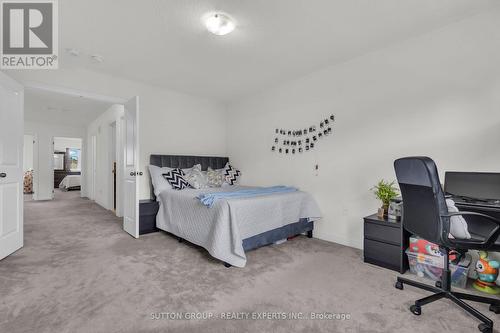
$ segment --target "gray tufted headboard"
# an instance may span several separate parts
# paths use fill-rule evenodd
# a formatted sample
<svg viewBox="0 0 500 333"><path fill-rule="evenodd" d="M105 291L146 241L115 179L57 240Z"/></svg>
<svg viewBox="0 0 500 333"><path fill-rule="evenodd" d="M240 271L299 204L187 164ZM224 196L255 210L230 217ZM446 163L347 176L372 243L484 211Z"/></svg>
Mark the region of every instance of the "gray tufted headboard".
<svg viewBox="0 0 500 333"><path fill-rule="evenodd" d="M150 155L150 164L161 167L180 168L189 168L197 164L201 164L202 170L206 171L210 167L213 169L222 169L229 160L229 157L221 157L199 156L177 155ZM151 188L152 198L155 198L153 187L151 183Z"/></svg>

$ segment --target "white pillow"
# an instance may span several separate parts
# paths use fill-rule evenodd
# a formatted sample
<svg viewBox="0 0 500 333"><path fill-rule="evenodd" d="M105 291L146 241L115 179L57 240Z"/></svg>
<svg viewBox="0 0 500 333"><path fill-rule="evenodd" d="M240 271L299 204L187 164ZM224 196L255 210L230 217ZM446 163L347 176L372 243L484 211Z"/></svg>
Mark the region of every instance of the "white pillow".
<svg viewBox="0 0 500 333"><path fill-rule="evenodd" d="M468 231L468 226L466 220L461 215L457 215L450 218L450 233L454 238L461 239L469 239L472 237ZM446 203L449 211L451 213L455 212L459 212L458 208L455 206L455 202L451 199L446 199Z"/></svg>
<svg viewBox="0 0 500 333"><path fill-rule="evenodd" d="M191 187L195 188L196 189L201 189L208 188L208 179L206 173L205 171L205 173L201 171L201 165L199 164L193 167L188 173L186 173L185 179L187 180Z"/></svg>
<svg viewBox="0 0 500 333"><path fill-rule="evenodd" d="M176 168L164 167L160 167L152 165L149 165L149 169L153 186L154 193L157 198L161 192L165 190L173 190L172 186L168 182L162 175L169 172ZM190 172L192 168L181 169L186 174Z"/></svg>
<svg viewBox="0 0 500 333"><path fill-rule="evenodd" d="M207 174L208 183L209 187L220 187L223 185L224 181L224 177L222 171L222 169L214 170L212 168L208 167Z"/></svg>

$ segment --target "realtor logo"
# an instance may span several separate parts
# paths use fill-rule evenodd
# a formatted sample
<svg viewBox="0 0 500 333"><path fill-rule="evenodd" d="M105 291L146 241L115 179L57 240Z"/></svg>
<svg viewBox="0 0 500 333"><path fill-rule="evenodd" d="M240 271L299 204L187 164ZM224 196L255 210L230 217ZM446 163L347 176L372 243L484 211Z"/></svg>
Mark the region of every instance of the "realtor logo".
<svg viewBox="0 0 500 333"><path fill-rule="evenodd" d="M27 1L19 0L1 0L1 12L0 16L2 20L1 29L1 49L0 53L1 57L0 69L58 69L58 33L57 0L31 0Z"/></svg>

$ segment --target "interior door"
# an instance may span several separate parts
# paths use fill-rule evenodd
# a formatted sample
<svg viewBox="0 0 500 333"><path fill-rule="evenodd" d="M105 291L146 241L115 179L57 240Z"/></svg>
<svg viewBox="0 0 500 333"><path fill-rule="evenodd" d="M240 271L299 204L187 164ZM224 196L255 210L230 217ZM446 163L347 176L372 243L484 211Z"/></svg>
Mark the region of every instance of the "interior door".
<svg viewBox="0 0 500 333"><path fill-rule="evenodd" d="M139 100L137 96L127 102L124 106L125 110L124 114L125 122L124 145L124 177L123 200L124 204L123 208L124 214L123 226L124 230L134 237L139 238L139 212L138 191L139 185L138 158L139 154L138 147L138 128Z"/></svg>
<svg viewBox="0 0 500 333"><path fill-rule="evenodd" d="M4 258L23 246L23 171L24 111L23 105L24 101L24 94L22 86L4 74L0 72L0 259Z"/></svg>

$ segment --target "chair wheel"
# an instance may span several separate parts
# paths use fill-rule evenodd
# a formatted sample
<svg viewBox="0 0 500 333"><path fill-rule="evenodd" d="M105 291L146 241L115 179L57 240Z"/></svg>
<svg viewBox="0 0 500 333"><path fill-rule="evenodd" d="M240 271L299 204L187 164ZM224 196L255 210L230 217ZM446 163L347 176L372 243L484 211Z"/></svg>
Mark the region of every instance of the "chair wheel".
<svg viewBox="0 0 500 333"><path fill-rule="evenodd" d="M401 290L403 290L403 283L399 281L398 280L395 284L395 288Z"/></svg>
<svg viewBox="0 0 500 333"><path fill-rule="evenodd" d="M496 314L500 314L500 305L491 304L489 308L489 310L495 313Z"/></svg>
<svg viewBox="0 0 500 333"><path fill-rule="evenodd" d="M492 327L489 326L483 323L479 325L478 328L482 333L493 333L493 331Z"/></svg>
<svg viewBox="0 0 500 333"><path fill-rule="evenodd" d="M442 284L441 281L436 281L435 285L437 289L438 288L442 288Z"/></svg>
<svg viewBox="0 0 500 333"><path fill-rule="evenodd" d="M421 307L417 305L412 305L411 307L410 305L410 311L415 315L419 315L417 316L421 315Z"/></svg>

